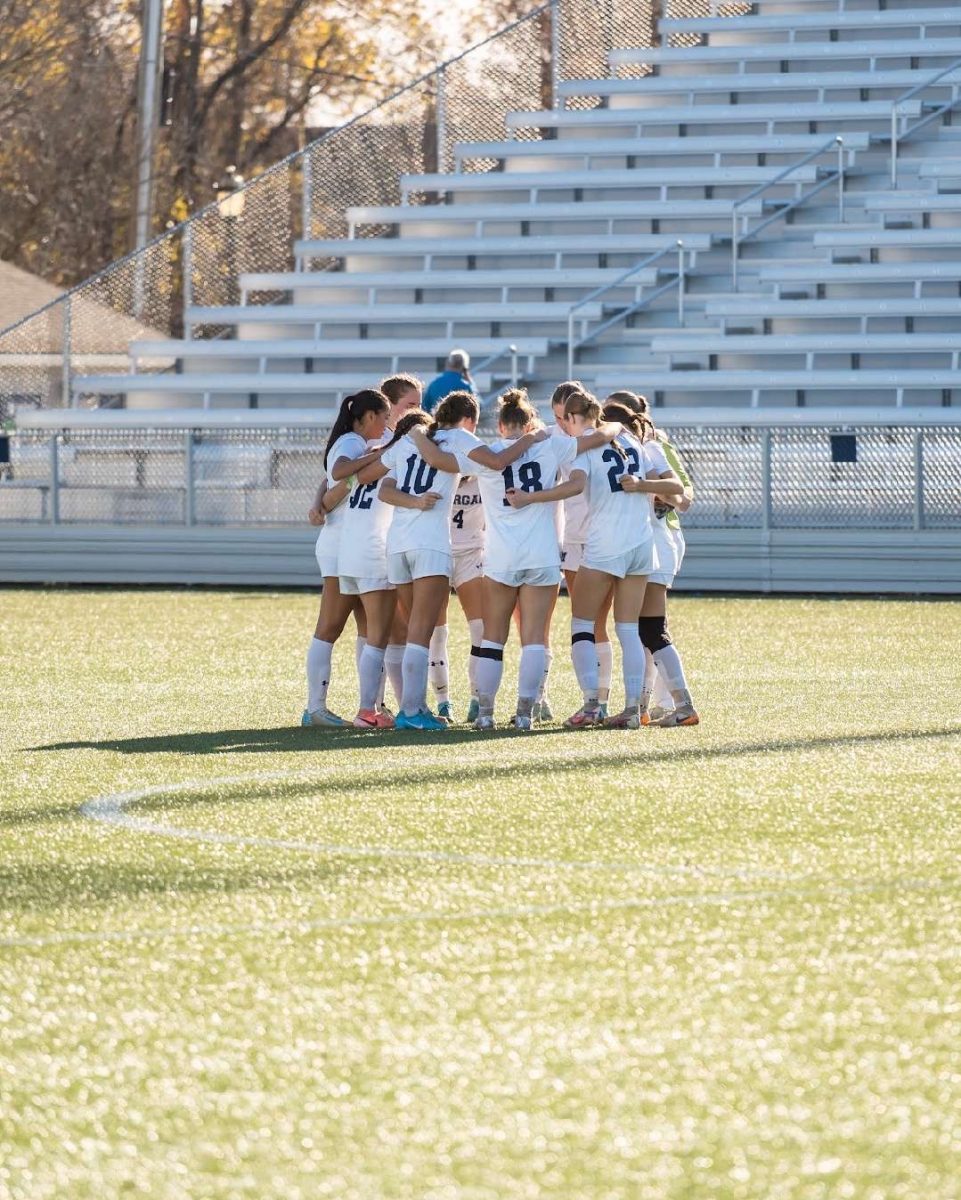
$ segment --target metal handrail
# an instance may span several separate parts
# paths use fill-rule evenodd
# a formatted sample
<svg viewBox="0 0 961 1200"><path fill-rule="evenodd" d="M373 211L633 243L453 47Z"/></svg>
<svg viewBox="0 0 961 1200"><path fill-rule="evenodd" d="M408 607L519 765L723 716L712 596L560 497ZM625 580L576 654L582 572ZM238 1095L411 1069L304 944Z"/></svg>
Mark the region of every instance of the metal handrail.
<svg viewBox="0 0 961 1200"><path fill-rule="evenodd" d="M510 375L511 387L516 387L519 381L518 360L518 352L516 344L510 343L502 347L473 367L475 372L479 372L491 366L505 356L509 354L511 358L511 371ZM481 398L481 408L486 406L497 396L497 388L489 395Z"/></svg>
<svg viewBox="0 0 961 1200"><path fill-rule="evenodd" d="M657 251L636 263L614 280L595 289L573 304L568 311L568 335L567 342L568 378L573 377L575 349L591 341L608 328L638 311L656 298L678 285L678 317L680 325L684 324L684 312L686 273L685 253L683 240L677 240L675 244ZM587 333L587 318L582 323L581 338L575 342L574 329L576 312L600 296L621 285L636 273L674 252L678 254L678 269L676 277L625 309L620 310L590 333Z"/></svg>
<svg viewBox="0 0 961 1200"><path fill-rule="evenodd" d="M901 105L961 67L961 58L958 58L935 74L897 97L892 103L891 114L891 135L890 144L891 186L896 189L898 182L898 149L901 142L957 105L961 99L958 93L958 83L954 83L954 93L951 100L918 122L909 129L899 130L899 109Z"/></svg>
<svg viewBox="0 0 961 1200"><path fill-rule="evenodd" d="M786 167L779 173L736 200L732 203L732 290L738 291L738 261L740 246L745 241L754 236L835 181L838 181L838 221L844 222L844 183L845 173L843 136L835 135L800 159ZM838 154L838 167L837 172L818 182L809 192L798 195L794 201L779 208L777 212L752 230L739 228L740 208L773 186L786 179L797 170L835 146Z"/></svg>

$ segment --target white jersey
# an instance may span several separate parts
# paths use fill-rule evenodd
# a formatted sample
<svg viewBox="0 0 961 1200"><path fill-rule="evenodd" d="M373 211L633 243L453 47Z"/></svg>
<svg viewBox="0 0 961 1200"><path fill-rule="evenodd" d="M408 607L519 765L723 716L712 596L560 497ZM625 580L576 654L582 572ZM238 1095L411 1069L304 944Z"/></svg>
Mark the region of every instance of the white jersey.
<svg viewBox="0 0 961 1200"><path fill-rule="evenodd" d="M585 552L585 557L594 560L611 558L653 539L653 509L650 497L643 493L628 493L623 491L620 481L626 473L643 478L652 470L659 474L670 469L659 446L652 443L641 443L629 434L620 434L614 441L624 452L624 458L610 445L579 454L571 469L582 471L587 477L585 492L589 514Z"/></svg>
<svg viewBox="0 0 961 1200"><path fill-rule="evenodd" d="M577 459L577 441L564 434L534 444L516 461L501 472L478 466L478 475L487 523L484 559L485 574L493 573L497 575L530 569L559 567L561 561L555 518L556 503L533 504L521 509L514 509L505 498L505 492L511 488L532 493L555 487L562 472ZM512 444L509 440L500 440L491 446L498 453Z"/></svg>
<svg viewBox="0 0 961 1200"><path fill-rule="evenodd" d="M451 532L450 527L454 493L460 475L435 469L421 458L414 443L406 435L384 452L381 460L400 490L413 495L422 495L428 492L438 493L441 498L431 510L410 509L394 506L394 514L387 537L387 554L394 554L417 550L451 551ZM434 439L439 447L457 456L462 465L471 449L483 443L465 429L439 430Z"/></svg>
<svg viewBox="0 0 961 1200"><path fill-rule="evenodd" d="M483 549L485 539L485 517L479 485L476 474L460 476L454 492L451 522L451 544L454 553ZM472 464L472 470L476 470L476 464Z"/></svg>
<svg viewBox="0 0 961 1200"><path fill-rule="evenodd" d="M357 483L346 501L337 511L343 513L340 521L341 533L338 555L338 575L366 580L386 575L386 540L395 509L378 498L379 480L367 484ZM379 447L383 442L368 442L365 447L365 454Z"/></svg>
<svg viewBox="0 0 961 1200"><path fill-rule="evenodd" d="M339 575L339 550L345 510L347 502L345 500L333 510L326 514L325 523L318 534L317 547L318 556L325 556L332 559L337 558ZM363 437L351 431L341 436L333 445L325 460L325 466L329 487L335 486L330 474L334 465L341 458L358 459L367 452L367 445Z"/></svg>
<svg viewBox="0 0 961 1200"><path fill-rule="evenodd" d="M562 544L575 543L583 543L586 539L589 513L587 499L583 493L566 499L557 509L560 519L558 524L560 537ZM568 438L568 434L557 425L551 431L552 437ZM569 478L571 466L569 465L562 469L561 479L566 482Z"/></svg>

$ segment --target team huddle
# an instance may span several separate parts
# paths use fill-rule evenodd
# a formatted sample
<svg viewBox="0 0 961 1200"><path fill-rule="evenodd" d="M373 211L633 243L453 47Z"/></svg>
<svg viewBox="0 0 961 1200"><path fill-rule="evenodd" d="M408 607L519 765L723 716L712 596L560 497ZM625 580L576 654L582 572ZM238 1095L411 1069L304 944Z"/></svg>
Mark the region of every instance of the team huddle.
<svg viewBox="0 0 961 1200"><path fill-rule="evenodd" d="M576 380L559 385L552 398L555 427L545 429L523 390L509 389L498 400L499 438L489 445L476 436L479 403L467 390L449 393L431 415L421 409L422 384L412 376L395 376L343 400L326 447L325 472L309 520L320 528L315 554L324 580L320 613L307 658L308 700L303 725L377 729L446 730L455 719L449 681L447 609L453 587L470 630L468 723L478 730L492 730L511 621L517 622L521 646L517 702L511 725L523 730L553 718L547 687L551 668L550 627L563 573L571 599L571 661L583 698L582 707L564 722L568 728L696 725L698 720L680 659L667 628L666 598L685 553L679 518L694 496L677 450L653 427L644 398L621 390L600 403ZM353 614L357 628L358 713L350 722L327 709L333 649ZM623 710L608 714L614 658L607 625L611 614L621 653L624 695ZM384 702L388 681L398 702L395 716ZM428 705L428 687L436 696L436 713Z"/></svg>

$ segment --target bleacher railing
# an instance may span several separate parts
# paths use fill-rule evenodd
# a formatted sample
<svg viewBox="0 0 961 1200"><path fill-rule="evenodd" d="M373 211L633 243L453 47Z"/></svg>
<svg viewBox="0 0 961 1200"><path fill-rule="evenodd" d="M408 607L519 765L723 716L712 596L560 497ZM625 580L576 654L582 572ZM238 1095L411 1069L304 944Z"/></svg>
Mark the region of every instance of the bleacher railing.
<svg viewBox="0 0 961 1200"><path fill-rule="evenodd" d="M745 0L603 0L549 0L514 23L435 69L378 105L270 168L238 190L220 198L139 251L122 258L42 309L0 333L0 421L22 408L70 407L78 397L77 380L86 374L121 373L133 369L126 350L132 341L233 336L233 324L216 309L241 303L241 274L293 271L298 261L297 242L348 236L348 207L399 204L401 174L452 170L457 142L504 138L509 110L550 108L556 101L558 82L609 75L608 51L616 47L633 48L656 44L658 16L738 15L750 10ZM311 269L338 269L338 259L324 254L310 257ZM494 162L474 159L467 170L494 170ZM410 203L434 203L437 195L414 194ZM282 296L258 292L257 303L275 303ZM563 102L576 106L593 103L589 96ZM376 226L365 226L364 237L384 231ZM673 35L671 40L685 45L688 35ZM520 136L540 138L534 128Z"/></svg>
<svg viewBox="0 0 961 1200"><path fill-rule="evenodd" d="M304 423L214 427L109 425L106 421L80 428L73 424L18 429L9 435L7 461L0 466L0 524L184 527L303 527L322 471L327 430ZM683 522L686 527L712 529L961 530L961 428L939 418L853 416L849 424L825 424L809 412L803 421L745 413L737 420L706 422L679 411L662 415L662 422L684 457L694 481L696 500Z"/></svg>

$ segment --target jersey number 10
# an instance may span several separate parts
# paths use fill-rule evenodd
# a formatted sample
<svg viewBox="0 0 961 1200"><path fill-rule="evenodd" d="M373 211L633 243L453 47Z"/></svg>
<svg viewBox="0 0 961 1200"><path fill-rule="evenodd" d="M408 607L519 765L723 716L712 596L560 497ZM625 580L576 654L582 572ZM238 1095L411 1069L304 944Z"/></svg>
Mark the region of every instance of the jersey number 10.
<svg viewBox="0 0 961 1200"><path fill-rule="evenodd" d="M406 461L407 470L401 488L405 493L419 495L428 492L433 484L437 474L437 468L429 467L427 463L417 455L410 455Z"/></svg>

